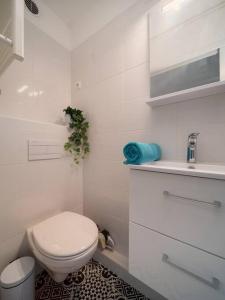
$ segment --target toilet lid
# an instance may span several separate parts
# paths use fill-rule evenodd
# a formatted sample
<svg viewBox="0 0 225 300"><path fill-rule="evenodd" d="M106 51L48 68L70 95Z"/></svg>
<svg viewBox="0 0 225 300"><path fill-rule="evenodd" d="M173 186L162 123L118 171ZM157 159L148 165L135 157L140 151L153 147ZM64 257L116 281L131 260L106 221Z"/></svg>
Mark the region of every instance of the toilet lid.
<svg viewBox="0 0 225 300"><path fill-rule="evenodd" d="M64 212L48 219L33 227L32 232L34 241L37 247L42 253L52 257L69 257L74 256L83 252L89 248L95 243L98 236L98 230L96 225L93 221L86 217L72 212Z"/></svg>

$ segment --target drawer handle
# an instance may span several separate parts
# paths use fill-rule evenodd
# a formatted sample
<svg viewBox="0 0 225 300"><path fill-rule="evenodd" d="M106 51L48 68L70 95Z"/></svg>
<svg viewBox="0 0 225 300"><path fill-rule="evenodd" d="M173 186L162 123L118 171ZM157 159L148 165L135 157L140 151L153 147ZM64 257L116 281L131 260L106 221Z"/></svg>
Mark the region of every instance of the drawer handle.
<svg viewBox="0 0 225 300"><path fill-rule="evenodd" d="M196 274L180 266L175 263L171 262L168 255L167 254L163 254L162 257L162 261L167 264L191 276L205 284L215 289L218 289L220 284L220 283L219 279L218 279L214 277L213 276L212 281L207 280Z"/></svg>
<svg viewBox="0 0 225 300"><path fill-rule="evenodd" d="M209 201L204 201L192 198L181 196L171 193L170 192L165 190L164 192L163 190L163 195L168 197L172 197L188 200L194 202L196 202L204 204L213 206L217 207L221 207L222 205L223 204L219 201L207 202Z"/></svg>

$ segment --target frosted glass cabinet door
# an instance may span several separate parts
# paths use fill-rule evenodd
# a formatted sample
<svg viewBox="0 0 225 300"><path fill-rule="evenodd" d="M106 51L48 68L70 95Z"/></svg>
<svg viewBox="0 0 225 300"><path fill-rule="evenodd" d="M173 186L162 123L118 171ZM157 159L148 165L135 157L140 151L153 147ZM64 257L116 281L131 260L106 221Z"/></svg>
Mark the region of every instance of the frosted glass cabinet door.
<svg viewBox="0 0 225 300"><path fill-rule="evenodd" d="M11 62L15 59L22 61L24 57L24 0L0 0L0 75L4 71Z"/></svg>

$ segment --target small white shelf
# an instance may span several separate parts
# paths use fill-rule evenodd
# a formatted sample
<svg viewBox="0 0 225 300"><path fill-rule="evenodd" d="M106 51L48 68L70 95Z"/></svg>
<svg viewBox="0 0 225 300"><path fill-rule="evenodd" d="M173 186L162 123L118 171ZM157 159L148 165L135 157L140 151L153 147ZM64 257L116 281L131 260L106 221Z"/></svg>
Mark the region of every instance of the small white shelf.
<svg viewBox="0 0 225 300"><path fill-rule="evenodd" d="M217 82L204 85L185 90L157 97L152 98L148 101L146 103L153 107L160 106L173 103L181 102L189 100L203 97L212 95L225 93L225 81L219 81L221 82Z"/></svg>

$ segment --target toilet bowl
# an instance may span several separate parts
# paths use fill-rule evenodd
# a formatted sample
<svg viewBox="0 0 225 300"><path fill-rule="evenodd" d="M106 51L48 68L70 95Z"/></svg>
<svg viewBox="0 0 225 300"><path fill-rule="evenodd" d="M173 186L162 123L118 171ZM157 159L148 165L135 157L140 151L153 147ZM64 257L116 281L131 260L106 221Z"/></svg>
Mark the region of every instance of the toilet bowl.
<svg viewBox="0 0 225 300"><path fill-rule="evenodd" d="M87 263L93 256L96 250L98 242L98 230L96 225L93 221L86 217L72 212L63 212L44 221L32 227L27 229L28 241L34 255L40 263L49 273L52 278L57 282L61 282L66 278L69 273L76 271Z"/></svg>

